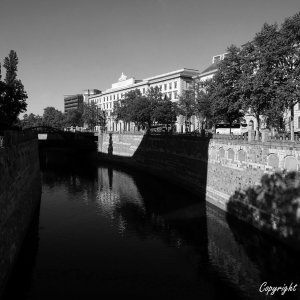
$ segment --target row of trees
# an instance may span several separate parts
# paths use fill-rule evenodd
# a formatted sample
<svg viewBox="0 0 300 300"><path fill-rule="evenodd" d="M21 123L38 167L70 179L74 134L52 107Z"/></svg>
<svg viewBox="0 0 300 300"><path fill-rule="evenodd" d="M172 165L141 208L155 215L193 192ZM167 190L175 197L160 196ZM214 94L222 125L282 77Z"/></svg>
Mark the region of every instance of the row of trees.
<svg viewBox="0 0 300 300"><path fill-rule="evenodd" d="M0 128L9 128L16 124L18 117L19 113L26 111L27 104L26 101L27 97L27 93L25 92L24 87L20 79L17 78L17 73L18 59L17 55L15 51L11 50L8 56L3 60L3 66L6 71L2 81L1 67L0 63Z"/></svg>
<svg viewBox="0 0 300 300"><path fill-rule="evenodd" d="M155 123L165 124L168 126L174 124L176 121L177 109L177 105L169 100L168 98L163 96L158 87L148 89L146 95L142 95L138 89L126 93L124 99L114 103L113 115L117 121L121 120L124 122L134 122L138 126L149 128Z"/></svg>
<svg viewBox="0 0 300 300"><path fill-rule="evenodd" d="M245 113L251 113L256 119L258 125L255 131L259 131L261 126L260 117L264 116L269 127L282 127L281 121L287 111L290 115L289 122L292 140L294 137L294 108L300 99L300 12L295 15L286 19L281 26L264 24L261 30L255 36L253 40L242 47L241 49L233 45L228 48L227 55L224 60L219 63L218 70L212 80L205 82L202 86L196 83L193 91L194 99L200 96L200 100L206 109L201 113L214 123L221 121L225 121L231 124L239 120L244 117ZM199 94L200 89L204 87L205 93Z"/></svg>
<svg viewBox="0 0 300 300"><path fill-rule="evenodd" d="M22 117L21 124L22 128L26 128L38 126L48 126L60 129L73 126L83 127L85 123L89 129L93 129L97 125L101 126L105 126L106 120L106 116L104 112L98 109L96 105L94 104L89 105L84 103L79 109L73 109L65 113L62 112L53 107L46 107L42 116L36 115L32 113L28 115L26 114Z"/></svg>
<svg viewBox="0 0 300 300"><path fill-rule="evenodd" d="M280 129L289 124L292 140L294 136L294 106L299 103L300 91L300 12L286 19L281 26L265 24L252 40L240 48L234 45L228 47L226 57L218 65L218 70L212 79L205 82L195 80L193 87L189 90L183 92L177 104L171 102L168 98L164 97L157 88L150 88L144 97L138 90L127 93L124 99L117 103L114 108L114 113L117 119L149 127L155 123L171 124L176 121L176 116L181 115L185 121L190 121L192 116L196 116L198 120L202 123L202 127L210 127L219 122L225 122L231 124L241 121L247 113L254 116L257 122L256 134L258 138L262 115L268 127ZM283 120L289 114L288 123L284 125Z"/></svg>

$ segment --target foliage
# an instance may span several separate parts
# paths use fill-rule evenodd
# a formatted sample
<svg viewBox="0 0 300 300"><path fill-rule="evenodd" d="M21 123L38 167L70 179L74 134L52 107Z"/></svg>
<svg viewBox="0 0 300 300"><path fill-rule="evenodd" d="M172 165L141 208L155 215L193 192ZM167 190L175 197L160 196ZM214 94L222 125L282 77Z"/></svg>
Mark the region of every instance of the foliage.
<svg viewBox="0 0 300 300"><path fill-rule="evenodd" d="M277 43L276 54L277 62L275 75L278 81L278 85L277 92L286 109L290 110L291 118L290 122L291 126L291 137L294 138L294 110L294 106L299 102L300 92L300 12L291 17L286 19L282 25L279 32L279 42Z"/></svg>
<svg viewBox="0 0 300 300"><path fill-rule="evenodd" d="M82 118L83 112L81 109L73 109L66 112L64 118L65 116L65 120L64 125L67 127L72 127L70 126L77 127L75 126L81 127L83 126L83 122Z"/></svg>
<svg viewBox="0 0 300 300"><path fill-rule="evenodd" d="M292 238L300 239L300 183L300 176L298 172L291 172L287 173L277 173L269 175L265 174L261 180L261 185L255 187L251 187L244 191L240 190L236 191L234 195L230 198L228 205L228 211L231 213L242 216L246 220L261 228L278 232L280 236Z"/></svg>
<svg viewBox="0 0 300 300"><path fill-rule="evenodd" d="M167 124L171 124L175 122L176 118L176 105L171 102L167 97L163 98L162 94L158 87L152 87L147 90L146 95L142 95L138 89L126 93L124 99L120 100L114 104L114 110L113 114L116 118L116 120L122 120L125 122L134 122L136 125L144 127L149 129L154 123Z"/></svg>
<svg viewBox="0 0 300 300"><path fill-rule="evenodd" d="M43 123L42 117L38 115L36 115L32 113L28 114L30 115L24 114L22 121L21 119L21 127L25 129L26 128L34 127L39 126L41 126Z"/></svg>
<svg viewBox="0 0 300 300"><path fill-rule="evenodd" d="M15 51L11 50L8 56L4 60L3 66L6 70L4 81L1 80L1 69L0 72L0 118L2 126L6 126L11 127L18 119L18 115L22 112L26 111L27 104L26 101L27 97L27 93L25 92L24 87L20 79L17 79L17 73L18 59L17 55Z"/></svg>
<svg viewBox="0 0 300 300"><path fill-rule="evenodd" d="M83 108L82 118L83 122L87 124L89 128L93 130L95 126L100 125L103 127L104 125L105 127L106 120L106 116L104 112L98 109L98 108L94 103L90 104L88 104L84 103Z"/></svg>
<svg viewBox="0 0 300 300"><path fill-rule="evenodd" d="M195 98L195 93L193 89L191 89L183 91L182 95L179 96L178 107L178 114L184 116L186 122L190 121L190 119L195 113L196 108L195 107L196 103Z"/></svg>
<svg viewBox="0 0 300 300"><path fill-rule="evenodd" d="M153 117L157 123L161 124L172 125L176 122L177 112L177 104L168 99L164 99L164 100L158 103L153 112Z"/></svg>
<svg viewBox="0 0 300 300"><path fill-rule="evenodd" d="M197 117L198 119L201 123L201 127L202 129L207 128L209 128L211 123L215 123L213 113L212 115L211 103L209 99L208 87L210 81L202 82L198 81L200 80L195 80L193 90L194 88L195 96L195 102L194 113Z"/></svg>
<svg viewBox="0 0 300 300"><path fill-rule="evenodd" d="M241 69L241 58L239 54L240 51L238 47L231 45L227 51L227 55L224 60L221 61L218 66L218 70L212 80L209 82L207 91L208 93L209 100L211 104L211 115L215 117L215 121L224 121L232 125L235 121L239 121L244 115L241 110L242 106L241 101L241 92L239 86L239 80L242 72Z"/></svg>
<svg viewBox="0 0 300 300"><path fill-rule="evenodd" d="M256 34L254 40L244 46L240 54L241 58L242 66L241 65L242 74L239 81L240 88L242 93L241 96L244 110L246 111L250 108L250 112L254 114L257 122L256 135L258 138L260 126L260 116L263 115L269 117L269 118L273 116L273 112L272 108L276 100L276 91L273 71L274 67L274 59L273 54L278 36L277 25L272 25L264 24L264 25L260 32Z"/></svg>
<svg viewBox="0 0 300 300"><path fill-rule="evenodd" d="M63 129L65 124L65 120L64 115L61 111L58 110L53 107L46 107L44 110L43 116L42 119L42 125L46 126L55 127L53 128Z"/></svg>

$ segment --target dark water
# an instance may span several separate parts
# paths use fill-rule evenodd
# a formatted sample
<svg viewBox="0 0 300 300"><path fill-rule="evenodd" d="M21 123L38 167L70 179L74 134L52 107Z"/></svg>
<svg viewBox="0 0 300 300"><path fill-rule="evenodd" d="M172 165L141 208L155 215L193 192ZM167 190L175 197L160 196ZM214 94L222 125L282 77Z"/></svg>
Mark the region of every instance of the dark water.
<svg viewBox="0 0 300 300"><path fill-rule="evenodd" d="M285 298L300 299L299 286L296 292L287 292L284 297L278 293L268 298L257 290L263 282L277 286L300 284L300 269L299 256L285 247L246 227L226 217L224 213L204 203L202 199L196 197L181 189L144 174L114 168L110 166L76 168L68 167L44 170L42 174L42 200L40 210L36 217L22 250L20 258L7 288L4 299L121 299L125 298L138 299L239 299L280 299Z"/></svg>

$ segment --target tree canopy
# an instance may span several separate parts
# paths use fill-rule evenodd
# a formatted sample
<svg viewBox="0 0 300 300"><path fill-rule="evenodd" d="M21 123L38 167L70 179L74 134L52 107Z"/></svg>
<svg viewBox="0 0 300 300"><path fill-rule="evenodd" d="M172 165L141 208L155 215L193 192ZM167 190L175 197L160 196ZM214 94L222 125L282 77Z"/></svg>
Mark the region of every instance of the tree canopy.
<svg viewBox="0 0 300 300"><path fill-rule="evenodd" d="M4 81L2 81L1 70L1 64L0 67L0 126L5 127L11 127L16 123L18 119L18 115L26 110L27 105L26 101L27 97L27 93L25 92L24 87L20 79L17 78L17 74L18 58L16 52L13 50L11 50L8 56L4 60L3 66L6 71Z"/></svg>

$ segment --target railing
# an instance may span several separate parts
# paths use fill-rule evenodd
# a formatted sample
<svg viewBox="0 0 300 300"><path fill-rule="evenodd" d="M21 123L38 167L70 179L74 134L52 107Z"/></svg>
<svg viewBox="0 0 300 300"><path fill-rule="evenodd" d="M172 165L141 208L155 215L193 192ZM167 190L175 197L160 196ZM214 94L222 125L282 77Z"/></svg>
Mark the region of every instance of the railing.
<svg viewBox="0 0 300 300"><path fill-rule="evenodd" d="M148 134L146 135L161 136L186 136L206 138L211 138L217 140L233 140L240 141L244 143L248 143L249 141L248 135L218 134L213 134L209 131L195 132L186 132L182 133L169 131L170 132L157 132L153 131L147 132L142 130L140 131L106 131L105 133L109 134L111 133L115 134L132 135L143 135ZM261 134L257 140L255 135L251 141L252 142L260 143L265 142L290 143L300 144L300 135L295 134L295 140L293 141L290 140L290 136L265 136L263 141L262 136Z"/></svg>

